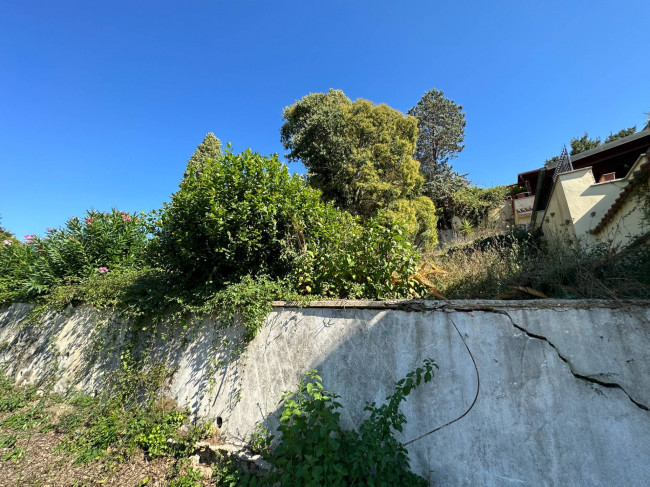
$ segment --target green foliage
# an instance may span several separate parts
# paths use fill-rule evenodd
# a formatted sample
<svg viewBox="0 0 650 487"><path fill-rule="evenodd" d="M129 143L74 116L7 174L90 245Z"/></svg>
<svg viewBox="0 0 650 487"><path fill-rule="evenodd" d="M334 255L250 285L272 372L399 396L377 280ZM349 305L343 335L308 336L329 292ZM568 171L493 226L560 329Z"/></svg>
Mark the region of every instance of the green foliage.
<svg viewBox="0 0 650 487"><path fill-rule="evenodd" d="M604 144L609 143L623 138L636 133L636 125L625 129L621 129L619 132L615 133L610 132L610 135L605 139Z"/></svg>
<svg viewBox="0 0 650 487"><path fill-rule="evenodd" d="M169 482L169 487L199 487L204 484L201 483L202 478L201 473L191 468L187 467L182 471L176 477Z"/></svg>
<svg viewBox="0 0 650 487"><path fill-rule="evenodd" d="M463 150L464 131L466 123L462 107L444 96L443 91L432 89L424 94L415 107L411 108L407 113L417 118L418 122L418 135L415 153L415 157L420 163L420 170L425 178L423 190L426 195L431 198L439 212L440 219L439 223L444 227L450 227L453 213L448 210L452 202L452 195L469 184L467 177L455 172L449 162Z"/></svg>
<svg viewBox="0 0 650 487"><path fill-rule="evenodd" d="M409 109L408 114L417 118L418 124L418 135L416 149L416 159L420 162L422 172L426 175L430 172L437 173L441 167L448 167L448 162L464 149L464 131L466 124L465 115L462 111L462 106L458 105L452 100L446 98L443 92L434 88L426 92L414 108Z"/></svg>
<svg viewBox="0 0 650 487"><path fill-rule="evenodd" d="M576 137L572 138L570 143L571 147L570 155L575 155L597 147L604 143L609 143L615 141L633 134L637 131L635 126L629 128L620 130L619 132L615 133L610 132L610 134L602 143L600 137L590 138L586 132L582 137Z"/></svg>
<svg viewBox="0 0 650 487"><path fill-rule="evenodd" d="M434 249L438 242L437 233L437 220L436 209L431 199L425 196L419 196L411 200L403 199L398 200L391 204L388 210L384 213L391 221L404 223L407 239L415 245L419 249L426 252Z"/></svg>
<svg viewBox="0 0 650 487"><path fill-rule="evenodd" d="M207 311L211 310L227 323L232 323L239 317L246 330L246 339L252 339L264 323L265 318L272 310L271 301L282 299L290 299L293 295L287 284L281 281L272 280L267 276L259 276L255 279L250 276L244 276L240 282L229 285L215 294L213 298L202 308Z"/></svg>
<svg viewBox="0 0 650 487"><path fill-rule="evenodd" d="M210 164L210 161L216 161L220 159L222 155L221 142L211 131L205 137L203 141L197 148L189 160L187 168L183 178L187 178L190 174L190 170L196 173L201 173L206 165Z"/></svg>
<svg viewBox="0 0 650 487"><path fill-rule="evenodd" d="M264 454L273 467L269 476L256 478L255 485L270 485L299 486L325 485L332 486L358 485L362 486L389 485L420 486L427 485L425 480L410 472L407 449L395 439L393 431L402 431L406 418L399 410L399 406L416 387L432 380L435 363L430 359L425 359L423 365L396 383L394 393L388 396L385 403L379 406L374 403L365 406L370 415L361 425L358 431L341 429L339 396L324 389L321 378L312 370L300 383L297 393L285 392L283 409L278 430L281 439L271 454L266 450ZM248 485L254 485L248 478Z"/></svg>
<svg viewBox="0 0 650 487"><path fill-rule="evenodd" d="M466 219L472 225L478 225L487 220L489 211L500 206L503 202L509 190L508 186L497 186L490 188L481 188L474 186L468 186L458 191L452 195L453 207L453 212L461 218Z"/></svg>
<svg viewBox="0 0 650 487"><path fill-rule="evenodd" d="M22 408L29 404L35 396L37 390L37 386L32 386L19 388L15 386L15 384L13 380L3 374L0 374L0 413L5 412L12 412Z"/></svg>
<svg viewBox="0 0 650 487"><path fill-rule="evenodd" d="M210 283L217 285L230 281L236 281L247 275L268 275L275 277L285 275L290 265L285 250L295 222L302 220L302 215L322 206L317 192L307 187L303 179L297 176L289 176L287 168L275 157L265 157L248 150L238 156L227 150L219 160L208 160L199 173L194 167L191 159L188 165L187 175L181 183L179 191L173 195L171 203L166 204L157 223L153 248L157 264L172 272L190 288Z"/></svg>
<svg viewBox="0 0 650 487"><path fill-rule="evenodd" d="M359 99L353 102L341 91L330 89L328 93L319 93L307 95L283 111L285 122L281 129L281 140L288 153L289 160L300 160L307 168L310 185L322 191L323 198L334 203L340 208L365 217L373 216L379 208L384 208L397 199L408 197L422 185L422 179L418 171L419 165L411 156L414 150L417 133L416 121L391 108L384 104L376 105L367 100Z"/></svg>
<svg viewBox="0 0 650 487"><path fill-rule="evenodd" d="M408 277L414 272L419 259L417 254L407 239L401 225L394 223L386 223L386 217L381 215L362 224L359 220L349 216L322 222L315 228L313 237L305 241L305 248L298 256L295 268L289 277L303 292L329 297L383 299L409 296L415 285Z"/></svg>
<svg viewBox="0 0 650 487"><path fill-rule="evenodd" d="M58 429L68 433L68 438L61 448L74 456L76 462L85 463L107 456L117 459L128 457L138 448L151 458L163 456L183 456L188 454L197 440L207 434L206 427L189 425L187 434L181 434L180 429L186 423L189 413L183 410L164 408L157 400L163 382L170 373L161 365L143 368L141 364L133 361L128 354L123 356L122 366L102 396L95 400L76 399L78 413L62 418Z"/></svg>
<svg viewBox="0 0 650 487"><path fill-rule="evenodd" d="M83 219L72 217L63 228L49 229L45 238L40 238L35 235L26 235L24 243L13 241L0 247L0 302L31 299L49 292L53 286L82 281L90 276L109 273L118 268L133 268L142 264L147 243L147 229L142 217L113 209L109 214L90 210Z"/></svg>
<svg viewBox="0 0 650 487"><path fill-rule="evenodd" d="M576 137L572 138L570 144L571 148L570 155L575 155L597 147L601 144L601 140L598 136L594 139L590 138L586 132L582 137Z"/></svg>
<svg viewBox="0 0 650 487"><path fill-rule="evenodd" d="M105 463L106 471L110 470L111 464L131 458L137 452L144 453L148 458L163 457L173 457L177 459L175 470L170 477L170 485L198 487L201 483L200 475L187 466L187 456L194 451L194 443L209 434L209 429L202 425L188 425L188 412L174 407L173 401L158 400L161 384L169 375L163 366L142 367L142 363L136 363L126 354L123 358L122 367L101 395L94 398L81 393L65 396L45 392L36 396L34 392L35 386L17 386L6 376L0 373L0 397L7 399L3 404L11 404L11 408L0 410L14 414L4 415L0 425L0 460L18 462L26 458L25 438L28 445L35 434L43 434L53 431L64 436L64 440L54 449L68 453L76 463L86 463L99 460ZM139 485L146 485L151 478L145 478Z"/></svg>
<svg viewBox="0 0 650 487"><path fill-rule="evenodd" d="M462 220L460 230L461 233L466 236L471 236L474 232L474 228L471 223L467 220Z"/></svg>

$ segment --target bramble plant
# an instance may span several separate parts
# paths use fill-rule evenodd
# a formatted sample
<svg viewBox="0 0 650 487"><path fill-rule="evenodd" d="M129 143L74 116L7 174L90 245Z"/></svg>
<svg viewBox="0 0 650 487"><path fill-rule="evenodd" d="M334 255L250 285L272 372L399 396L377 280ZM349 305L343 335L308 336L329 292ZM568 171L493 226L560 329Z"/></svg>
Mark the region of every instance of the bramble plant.
<svg viewBox="0 0 650 487"><path fill-rule="evenodd" d="M399 406L415 388L430 381L437 366L432 359L425 359L422 366L409 373L395 385L395 390L382 405L368 404L365 408L370 414L357 431L341 428L339 410L342 406L337 400L340 396L326 390L322 384L322 378L313 370L302 380L296 393L286 392L283 397L284 402L278 429L279 441L272 453L269 448L273 437L267 437L262 454L274 466L268 477L253 477L244 474L239 480L240 485L263 485L306 486L317 485L340 486L356 485L363 486L388 485L419 486L428 485L424 479L411 472L406 448L394 436L394 431L401 431L407 419L399 410Z"/></svg>

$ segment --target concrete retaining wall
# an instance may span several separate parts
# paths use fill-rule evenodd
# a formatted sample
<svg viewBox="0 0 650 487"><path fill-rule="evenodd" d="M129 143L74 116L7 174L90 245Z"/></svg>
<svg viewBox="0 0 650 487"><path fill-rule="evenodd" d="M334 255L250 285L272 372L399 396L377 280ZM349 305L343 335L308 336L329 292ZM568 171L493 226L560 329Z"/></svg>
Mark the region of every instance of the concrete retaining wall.
<svg viewBox="0 0 650 487"><path fill-rule="evenodd" d="M477 485L650 486L650 304L573 301L453 302L317 302L307 308L277 306L258 335L245 349L238 351L236 345L240 331L236 328L221 329L211 318L200 321L157 339L151 353L177 369L166 393L204 419L222 417L224 435L245 440L259 421L273 431L283 390L294 390L305 370L318 369L327 388L342 395L342 419L350 428L362 421L365 402L380 402L391 392L394 383L430 356L440 367L433 381L416 389L401 409L409 420L399 438L408 444L413 470L440 486ZM18 380L33 382L50 377L58 388L79 387L89 391L101 388L106 372L117 365L126 327L115 317L101 317L88 308L71 309L62 314L46 316L41 326L22 326L29 306L15 305L0 311L0 363ZM100 352L92 352L100 334L106 345Z"/></svg>

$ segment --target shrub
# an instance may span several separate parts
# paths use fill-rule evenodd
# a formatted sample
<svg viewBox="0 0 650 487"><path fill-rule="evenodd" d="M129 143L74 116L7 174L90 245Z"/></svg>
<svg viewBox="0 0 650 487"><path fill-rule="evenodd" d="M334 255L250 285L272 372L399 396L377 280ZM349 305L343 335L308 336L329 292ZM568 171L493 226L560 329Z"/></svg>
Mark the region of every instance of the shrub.
<svg viewBox="0 0 650 487"><path fill-rule="evenodd" d="M381 217L369 220L362 224L359 220L346 214L334 219L327 219L315 225L312 235L305 242L304 250L298 256L292 279L303 292L329 297L382 299L387 298L408 297L416 284L408 278L415 272L419 256L409 243L401 226L395 223L385 223L385 218Z"/></svg>
<svg viewBox="0 0 650 487"><path fill-rule="evenodd" d="M425 196L420 196L411 200L401 199L394 202L385 213L388 218L395 222L401 222L404 224L407 237L417 248L425 252L433 250L438 242L436 226L437 222L436 209L431 199Z"/></svg>
<svg viewBox="0 0 650 487"><path fill-rule="evenodd" d="M278 430L281 435L273 453L265 452L266 459L274 466L268 478L258 478L255 483L243 478L241 484L258 485L282 485L301 486L318 485L339 486L356 485L363 486L384 485L427 486L426 480L410 472L408 453L405 447L395 439L393 431L401 431L407 419L399 410L400 405L415 387L432 380L435 361L425 358L423 365L396 383L395 392L386 398L386 403L378 406L374 403L365 406L370 415L361 425L358 432L354 430L344 430L340 425L340 403L336 401L339 396L324 389L321 378L313 371L307 374L307 380L301 380L297 394L285 392L283 409Z"/></svg>
<svg viewBox="0 0 650 487"><path fill-rule="evenodd" d="M49 229L46 238L38 241L49 270L55 278L82 278L90 275L109 271L116 267L136 267L142 264L147 243L147 229L145 220L140 216L123 212L114 209L109 213L89 210L83 219L72 217L63 228Z"/></svg>
<svg viewBox="0 0 650 487"><path fill-rule="evenodd" d="M473 225L478 225L487 219L488 213L491 209L496 208L502 203L509 191L508 186L497 186L490 188L481 188L473 186L468 186L461 189L452 195L453 207L454 213L460 217L467 220Z"/></svg>
<svg viewBox="0 0 650 487"><path fill-rule="evenodd" d="M37 249L33 244L24 244L16 240L7 240L0 248L0 303L20 302L26 300L30 297L38 294L48 287L45 285L37 285L34 275L32 271L39 256Z"/></svg>
<svg viewBox="0 0 650 487"><path fill-rule="evenodd" d="M305 181L298 176L290 176L287 169L276 156L265 157L248 150L238 156L227 150L221 158L205 162L201 171L195 170L191 160L178 192L173 195L171 203L164 206L155 230L154 255L159 265L175 273L191 288L209 282L220 283L239 280L242 276L267 274L273 277L284 275L290 266L285 250L295 221L299 221L304 212L322 207L318 192L307 187Z"/></svg>
<svg viewBox="0 0 650 487"><path fill-rule="evenodd" d="M92 275L110 272L118 268L138 267L143 262L147 240L147 232L144 220L140 217L113 209L109 214L90 210L83 219L72 217L63 228L48 229L46 237L40 238L35 235L25 235L25 242L9 241L0 247L0 301L6 302L14 300L29 299L49 292L52 287L58 284L78 282Z"/></svg>
<svg viewBox="0 0 650 487"><path fill-rule="evenodd" d="M201 171L194 170L191 160L178 192L163 209L156 229L153 249L157 263L173 272L191 288L209 285L219 287L240 281L247 276L267 276L271 279L280 279L288 275L290 283L304 293L343 297L383 297L406 296L408 291L407 277L414 271L417 257L398 224L381 224L379 219L372 219L364 224L358 219L321 201L319 192L307 186L303 178L289 175L286 167L275 157L265 157L248 150L238 156L227 150L221 158L202 163ZM394 272L402 281L396 283Z"/></svg>

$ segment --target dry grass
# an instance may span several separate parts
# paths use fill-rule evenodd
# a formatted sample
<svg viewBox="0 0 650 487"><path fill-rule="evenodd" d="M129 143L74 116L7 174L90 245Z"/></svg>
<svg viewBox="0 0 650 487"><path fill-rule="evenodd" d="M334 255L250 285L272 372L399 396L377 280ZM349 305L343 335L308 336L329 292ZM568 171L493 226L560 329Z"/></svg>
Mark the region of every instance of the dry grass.
<svg viewBox="0 0 650 487"><path fill-rule="evenodd" d="M650 298L650 246L643 242L617 253L605 245L587 250L565 238L546 238L529 234L520 234L494 235L427 256L427 260L444 268L448 272L428 277L433 283L448 299L494 299L508 295L513 298L533 298L531 294L512 292L513 287L528 287L550 297L561 298L598 298L603 299Z"/></svg>

